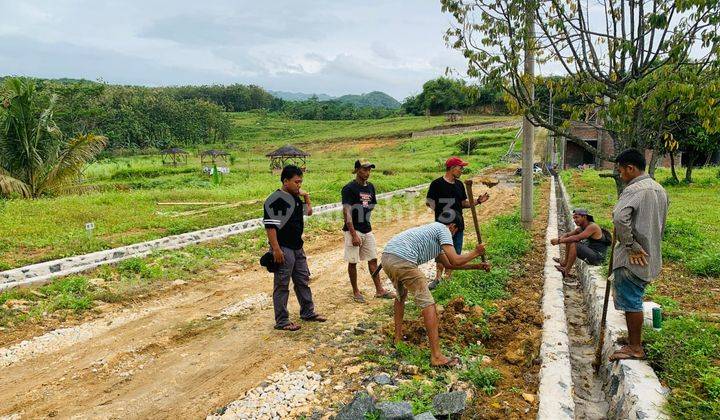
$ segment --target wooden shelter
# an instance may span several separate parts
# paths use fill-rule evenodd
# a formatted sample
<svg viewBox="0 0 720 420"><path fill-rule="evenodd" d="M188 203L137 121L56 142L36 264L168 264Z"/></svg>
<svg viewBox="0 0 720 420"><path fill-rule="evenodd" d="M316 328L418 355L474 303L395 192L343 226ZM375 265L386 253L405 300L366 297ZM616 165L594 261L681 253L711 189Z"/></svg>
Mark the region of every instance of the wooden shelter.
<svg viewBox="0 0 720 420"><path fill-rule="evenodd" d="M222 150L210 149L200 153L200 161L201 165L208 163L215 165L220 161L227 166L229 156L228 152Z"/></svg>
<svg viewBox="0 0 720 420"><path fill-rule="evenodd" d="M453 122L456 121L460 120L462 117L462 112L458 110L452 109L445 112L443 113L446 117L447 121Z"/></svg>
<svg viewBox="0 0 720 420"><path fill-rule="evenodd" d="M292 164L298 166L304 171L306 170L306 158L311 155L291 145L285 145L265 156L270 158L270 171L280 170L287 165Z"/></svg>
<svg viewBox="0 0 720 420"><path fill-rule="evenodd" d="M183 149L177 148L171 148L169 149L165 149L160 152L162 160L163 165L171 165L176 166L180 164L187 164L187 161L189 153Z"/></svg>

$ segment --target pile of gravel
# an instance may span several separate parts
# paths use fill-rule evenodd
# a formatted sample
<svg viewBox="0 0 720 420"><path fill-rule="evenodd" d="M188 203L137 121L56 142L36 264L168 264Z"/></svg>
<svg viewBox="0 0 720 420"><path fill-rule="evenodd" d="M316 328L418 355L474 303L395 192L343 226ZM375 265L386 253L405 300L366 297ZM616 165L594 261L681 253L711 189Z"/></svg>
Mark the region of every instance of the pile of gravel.
<svg viewBox="0 0 720 420"><path fill-rule="evenodd" d="M290 372L285 365L283 371L272 374L259 386L246 392L244 397L231 403L216 413L207 416L207 420L224 419L263 419L272 420L292 417L299 409L315 400L315 392L320 388L322 379L321 375L310 370L313 363L309 362L300 370Z"/></svg>
<svg viewBox="0 0 720 420"><path fill-rule="evenodd" d="M255 309L263 309L270 306L272 302L268 294L263 292L258 294L249 296L241 301L228 306L221 311L217 317L222 318L246 314Z"/></svg>

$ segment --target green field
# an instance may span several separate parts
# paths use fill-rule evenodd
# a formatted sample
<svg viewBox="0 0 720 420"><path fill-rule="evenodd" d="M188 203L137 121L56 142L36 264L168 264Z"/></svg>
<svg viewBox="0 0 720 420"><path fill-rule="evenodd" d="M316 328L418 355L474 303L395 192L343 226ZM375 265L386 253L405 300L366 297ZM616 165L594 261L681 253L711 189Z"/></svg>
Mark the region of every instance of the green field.
<svg viewBox="0 0 720 420"><path fill-rule="evenodd" d="M91 165L83 172L85 193L52 198L0 200L0 223L6 233L0 239L0 269L7 269L33 263L105 249L261 216L260 201L279 185L278 174L271 173L265 154L279 145L291 142L311 153L304 182L315 204L337 202L341 185L352 179L352 164L357 157L367 157L378 165L372 177L379 193L428 182L440 174L444 159L458 152L455 143L463 137L479 137L484 146L468 157L473 171L498 161L516 132L512 129L501 129L480 133L411 139L406 136L414 130L432 127L442 123L439 117L409 117L364 121L296 121L253 113L242 113L234 116L236 126L231 144L230 174L224 176L221 185L214 185L210 177L202 174L199 159L193 155L186 166L163 166L158 155L105 158ZM157 202L224 202L234 206L190 214L203 206L159 206ZM468 117L465 122L503 120L507 117ZM95 223L94 234L88 235L84 229L87 222Z"/></svg>
<svg viewBox="0 0 720 420"><path fill-rule="evenodd" d="M367 120L351 120L333 121L311 120L292 120L261 112L231 113L233 128L231 142L250 142L254 148L263 148L267 145L280 145L290 143L298 145L303 145L320 141L356 139L398 137L408 137L412 132L451 126L461 126L479 124L491 122L511 120L515 117L499 116L467 115L460 121L453 123L447 122L444 116L408 116Z"/></svg>
<svg viewBox="0 0 720 420"><path fill-rule="evenodd" d="M665 315L663 330L658 331L648 329L645 334L645 346L649 360L663 382L671 388L667 409L673 418L683 419L696 418L708 419L720 417L720 328L716 317L720 312L720 224L720 171L716 168L707 168L694 171L695 183L674 185L668 182L669 170L659 170L655 178L664 185L670 197L670 209L663 243L664 271L647 289L648 298L662 305ZM589 208L599 219L600 225L611 226L611 211L617 199L613 180L598 177L598 172L589 170L582 172L564 172L562 176L574 206Z"/></svg>

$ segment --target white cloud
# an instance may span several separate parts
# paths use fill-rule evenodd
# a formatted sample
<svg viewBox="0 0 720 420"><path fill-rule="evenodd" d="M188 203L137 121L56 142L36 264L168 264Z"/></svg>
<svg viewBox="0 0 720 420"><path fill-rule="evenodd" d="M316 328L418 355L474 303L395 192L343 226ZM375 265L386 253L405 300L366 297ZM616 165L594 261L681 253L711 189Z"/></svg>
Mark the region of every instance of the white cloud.
<svg viewBox="0 0 720 420"><path fill-rule="evenodd" d="M68 77L101 78L109 82L154 85L225 83L256 83L269 89L326 93L334 95L382 90L400 99L419 90L425 80L442 75L446 66L455 67L464 75L465 63L461 55L445 47L442 36L449 23L448 18L442 15L438 1L369 0L361 2L275 0L270 2L220 0L201 2L182 0L129 1L101 3L89 0L21 1L0 0L0 57L4 74L24 74L45 77Z"/></svg>

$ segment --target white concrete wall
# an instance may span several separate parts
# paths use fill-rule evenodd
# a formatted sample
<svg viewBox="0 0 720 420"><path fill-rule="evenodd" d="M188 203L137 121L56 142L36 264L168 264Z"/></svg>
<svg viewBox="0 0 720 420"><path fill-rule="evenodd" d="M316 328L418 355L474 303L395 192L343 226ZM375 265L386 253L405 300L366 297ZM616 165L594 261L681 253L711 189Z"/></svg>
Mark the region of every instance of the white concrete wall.
<svg viewBox="0 0 720 420"><path fill-rule="evenodd" d="M574 419L575 404L573 397L573 386L570 359L569 341L565 311L562 275L554 267L553 257L559 257L559 247L551 246L550 239L557 237L557 203L554 183L551 183L548 222L545 241L546 245L546 258L544 268L544 286L542 307L544 317L540 355L542 361L538 394L539 404L538 419L549 420Z"/></svg>
<svg viewBox="0 0 720 420"><path fill-rule="evenodd" d="M610 298L600 373L604 382L604 389L610 406L608 417L614 419L664 419L668 418L662 409L666 401L667 389L662 387L654 371L646 361L632 360L625 360L617 362L609 362L608 357L621 346L615 343L622 336L628 336L623 312L614 309L612 294ZM596 341L598 340L607 278L602 273L602 267L589 265L579 259L576 265L590 322L590 329ZM566 190L561 180L558 181L562 199L562 212L566 225L574 227L572 219L572 207ZM656 304L650 302L645 302L646 311Z"/></svg>

